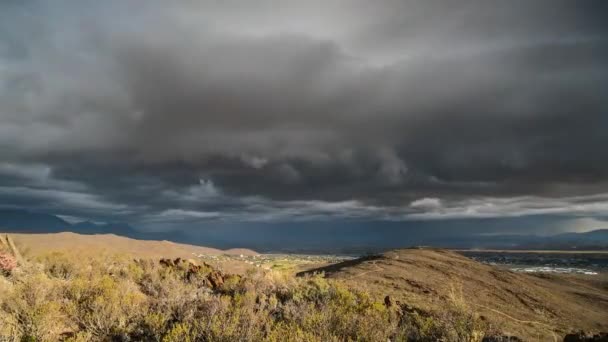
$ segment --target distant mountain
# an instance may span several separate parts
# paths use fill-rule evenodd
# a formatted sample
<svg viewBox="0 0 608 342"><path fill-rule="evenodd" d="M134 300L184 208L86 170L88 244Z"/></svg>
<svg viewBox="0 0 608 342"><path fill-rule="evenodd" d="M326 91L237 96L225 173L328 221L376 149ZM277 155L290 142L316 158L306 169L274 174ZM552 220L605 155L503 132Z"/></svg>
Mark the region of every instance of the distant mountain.
<svg viewBox="0 0 608 342"><path fill-rule="evenodd" d="M485 236L481 235L465 237L461 238L457 241L452 241L452 243L456 242L464 248L501 249L533 249L538 250L542 249L553 250L603 250L608 249L608 229L599 229L580 233L575 232L558 234L551 236L525 235L495 235Z"/></svg>
<svg viewBox="0 0 608 342"><path fill-rule="evenodd" d="M59 232L69 230L72 226L70 223L56 216L48 214L29 212L31 211L12 209L0 209L0 227L26 233L40 233Z"/></svg>
<svg viewBox="0 0 608 342"><path fill-rule="evenodd" d="M112 234L129 238L143 240L165 240L180 243L187 243L205 246L205 240L197 240L181 232L145 232L139 231L130 225L123 222L97 223L89 221L85 221L72 224L54 215L33 212L25 210L11 209L0 209L0 232L13 233L50 233L69 232L86 235L101 234Z"/></svg>
<svg viewBox="0 0 608 342"><path fill-rule="evenodd" d="M126 223L116 222L103 224L87 221L71 224L54 215L31 212L26 210L0 209L0 231L18 233L43 233L72 232L82 234L112 234L142 240L164 240L226 249L236 247L249 248L263 252L324 253L358 254L373 253L401 247L426 245L446 248L479 249L515 249L608 250L608 229L602 229L581 233L567 233L550 236L526 235L485 235L478 231L474 233L465 231L467 221L458 229L449 229L433 222L418 222L415 228L402 229L400 222L388 227L378 227L371 223L362 222L355 226L333 228L320 223L312 223L300 226L296 223L286 227L278 224L255 227L237 225L179 231L157 232L142 232Z"/></svg>
<svg viewBox="0 0 608 342"><path fill-rule="evenodd" d="M154 241L134 239L115 235L94 236L69 232L40 234L30 234L10 233L11 237L18 246L28 249L31 256L41 256L53 251L62 251L76 255L94 255L106 252L125 254L143 258L191 258L193 253L197 254L216 255L224 254L237 255L253 255L258 254L251 250L239 249L219 250L219 249L162 241Z"/></svg>
<svg viewBox="0 0 608 342"><path fill-rule="evenodd" d="M558 240L565 240L587 242L604 242L608 243L608 229L599 229L581 233L566 233L557 235L552 237L553 239Z"/></svg>
<svg viewBox="0 0 608 342"><path fill-rule="evenodd" d="M79 222L72 225L73 228L78 230L81 232L94 232L98 231L103 224L98 224L93 222L87 221L82 221L84 222Z"/></svg>
<svg viewBox="0 0 608 342"><path fill-rule="evenodd" d="M108 223L98 224L93 222L87 221L72 224L54 215L32 212L26 210L8 209L0 209L0 230L3 231L17 233L45 233L72 232L82 234L113 234L136 238L145 238L143 233L139 232L129 225L125 223Z"/></svg>
<svg viewBox="0 0 608 342"><path fill-rule="evenodd" d="M549 237L547 240L543 241L543 246L547 249L577 249L581 250L585 249L589 250L602 249L608 249L608 229L599 229L581 233L565 233Z"/></svg>
<svg viewBox="0 0 608 342"><path fill-rule="evenodd" d="M128 224L124 223L100 223L100 224L88 221L72 224L72 229L71 231L82 234L111 234L127 236L131 236L138 235L138 232L132 227Z"/></svg>

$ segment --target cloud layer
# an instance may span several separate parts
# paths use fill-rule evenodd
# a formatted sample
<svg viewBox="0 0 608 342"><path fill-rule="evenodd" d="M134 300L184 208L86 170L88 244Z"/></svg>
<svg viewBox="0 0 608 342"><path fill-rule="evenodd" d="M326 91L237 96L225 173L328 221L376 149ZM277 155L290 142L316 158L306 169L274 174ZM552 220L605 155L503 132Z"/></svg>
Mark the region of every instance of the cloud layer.
<svg viewBox="0 0 608 342"><path fill-rule="evenodd" d="M600 201L589 214L606 216L603 193L608 193L608 133L608 98L608 24L603 17L608 5L601 1L511 1L507 2L467 1L452 5L442 1L385 1L382 5L365 1L278 1L126 2L112 1L7 2L0 5L0 201L7 205L49 208L67 215L108 216L140 221L297 219L325 217L400 219L486 215L500 216L534 213L537 207L576 214L579 201Z"/></svg>

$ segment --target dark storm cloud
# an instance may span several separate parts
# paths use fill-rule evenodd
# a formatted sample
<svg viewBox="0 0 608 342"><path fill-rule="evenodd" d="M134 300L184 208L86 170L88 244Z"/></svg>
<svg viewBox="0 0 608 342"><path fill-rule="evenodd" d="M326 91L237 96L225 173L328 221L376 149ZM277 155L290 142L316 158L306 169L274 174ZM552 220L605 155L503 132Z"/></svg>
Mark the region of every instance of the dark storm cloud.
<svg viewBox="0 0 608 342"><path fill-rule="evenodd" d="M601 216L606 198L597 196L608 192L607 134L608 44L607 3L600 1L467 1L452 5L442 1L331 2L270 0L257 2L118 2L10 2L0 6L0 198L4 204L19 206L33 205L70 215L121 216L129 219L160 222L188 219L272 220L277 218L360 217L395 219L564 213Z"/></svg>

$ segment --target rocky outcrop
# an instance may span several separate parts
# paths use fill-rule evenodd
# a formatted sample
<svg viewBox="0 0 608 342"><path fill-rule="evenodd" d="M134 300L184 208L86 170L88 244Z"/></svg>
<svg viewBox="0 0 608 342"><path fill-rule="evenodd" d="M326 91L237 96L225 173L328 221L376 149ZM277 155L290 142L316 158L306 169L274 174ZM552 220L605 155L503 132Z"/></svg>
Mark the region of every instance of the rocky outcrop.
<svg viewBox="0 0 608 342"><path fill-rule="evenodd" d="M186 260L179 258L174 259L161 259L159 262L161 266L167 267L183 273L184 280L193 283L197 283L210 289L216 291L220 289L224 284L228 276L207 263L202 263L201 265L197 265L193 260Z"/></svg>
<svg viewBox="0 0 608 342"><path fill-rule="evenodd" d="M207 275L207 279L211 288L213 289L217 289L221 287L224 283L225 278L223 274L221 272L213 270Z"/></svg>

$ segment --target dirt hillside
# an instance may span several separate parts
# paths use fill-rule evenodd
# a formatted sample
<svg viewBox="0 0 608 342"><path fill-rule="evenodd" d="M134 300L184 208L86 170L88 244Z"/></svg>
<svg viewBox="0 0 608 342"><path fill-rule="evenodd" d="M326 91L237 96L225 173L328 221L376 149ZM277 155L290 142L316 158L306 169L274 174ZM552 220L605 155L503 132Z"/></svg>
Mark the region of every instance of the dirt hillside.
<svg viewBox="0 0 608 342"><path fill-rule="evenodd" d="M483 315L489 323L506 332L527 340L559 340L565 334L575 329L583 329L589 331L608 331L608 281L601 276L593 278L546 275L532 275L513 272L477 262L451 251L435 249L401 249L375 256L349 261L313 270L307 272L325 272L327 277L341 279L352 286L369 291L378 296L389 295L392 299L426 310L440 310L446 307L454 294L461 296L468 306Z"/></svg>

